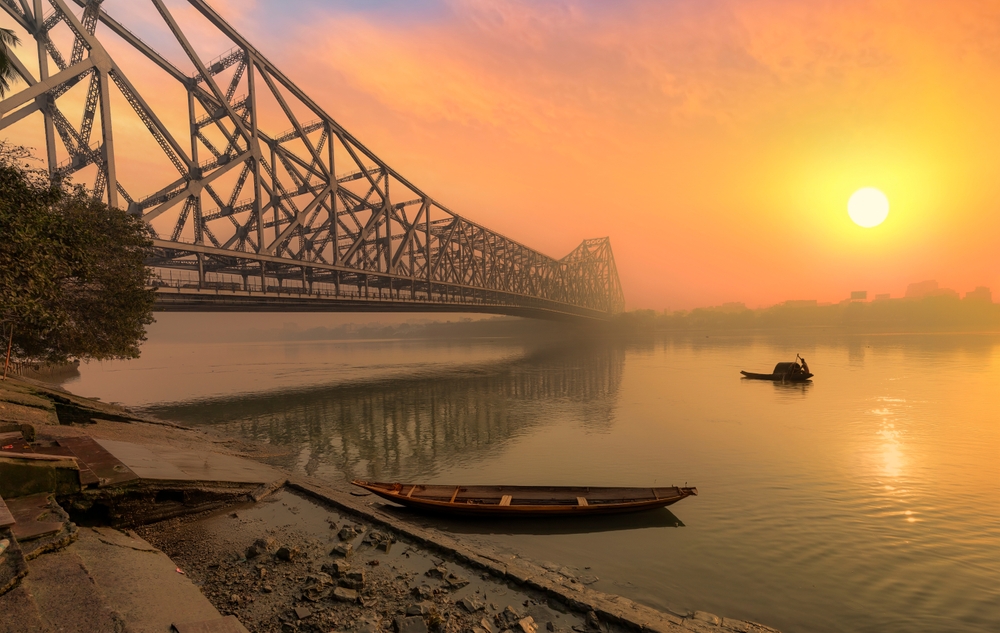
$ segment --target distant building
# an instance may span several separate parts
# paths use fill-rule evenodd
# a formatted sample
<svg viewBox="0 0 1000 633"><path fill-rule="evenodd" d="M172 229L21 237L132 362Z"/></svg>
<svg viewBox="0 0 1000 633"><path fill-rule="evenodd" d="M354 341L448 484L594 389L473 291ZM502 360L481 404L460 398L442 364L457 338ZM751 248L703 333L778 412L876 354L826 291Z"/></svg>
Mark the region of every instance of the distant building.
<svg viewBox="0 0 1000 633"><path fill-rule="evenodd" d="M954 290L946 288L940 288L938 282L934 280L929 280L921 282L909 284L904 297L909 298L918 299L920 298L942 296L958 298L959 294Z"/></svg>
<svg viewBox="0 0 1000 633"><path fill-rule="evenodd" d="M850 298L852 301L857 300L862 301L867 300L867 290L862 290L860 291L852 291Z"/></svg>
<svg viewBox="0 0 1000 633"><path fill-rule="evenodd" d="M877 301L885 300L889 300L891 298L889 293L886 293L882 294L876 294L874 299Z"/></svg>
<svg viewBox="0 0 1000 633"><path fill-rule="evenodd" d="M980 286L974 290L966 293L965 298L966 300L975 301L980 301L988 303L992 303L992 296L991 291L988 287Z"/></svg>
<svg viewBox="0 0 1000 633"><path fill-rule="evenodd" d="M817 306L819 301L814 299L812 300L791 300L785 301L782 305L788 307L804 307Z"/></svg>

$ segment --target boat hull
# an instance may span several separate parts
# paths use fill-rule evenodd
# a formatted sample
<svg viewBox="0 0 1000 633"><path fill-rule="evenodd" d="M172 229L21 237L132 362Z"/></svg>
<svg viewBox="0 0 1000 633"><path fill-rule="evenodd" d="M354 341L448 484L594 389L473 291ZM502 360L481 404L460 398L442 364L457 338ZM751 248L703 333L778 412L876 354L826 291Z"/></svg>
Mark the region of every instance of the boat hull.
<svg viewBox="0 0 1000 633"><path fill-rule="evenodd" d="M813 374L809 373L790 376L785 374L764 374L742 371L740 372L746 379L763 380L781 382L806 382L811 381Z"/></svg>
<svg viewBox="0 0 1000 633"><path fill-rule="evenodd" d="M644 511L669 506L686 497L696 495L698 489L691 487L636 488L586 487L484 486L455 486L389 483L354 480L352 483L394 503L425 512L462 516L494 517L535 516L576 516L617 514Z"/></svg>

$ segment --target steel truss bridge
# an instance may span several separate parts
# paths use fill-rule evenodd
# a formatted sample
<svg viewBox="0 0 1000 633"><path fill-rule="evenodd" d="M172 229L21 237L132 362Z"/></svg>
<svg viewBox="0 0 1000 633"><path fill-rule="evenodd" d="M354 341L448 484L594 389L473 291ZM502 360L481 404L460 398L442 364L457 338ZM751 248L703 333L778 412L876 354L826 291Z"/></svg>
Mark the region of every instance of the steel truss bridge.
<svg viewBox="0 0 1000 633"><path fill-rule="evenodd" d="M45 158L51 175L91 178L96 196L145 220L156 233L151 260L159 309L217 311L468 311L554 318L606 319L623 310L624 298L608 238L587 240L563 259L553 259L448 210L403 177L358 141L202 0L172 0L173 14L163 0L143 4L163 33L156 37L178 60L146 43L106 11L100 0L33 0L0 0L25 45L11 52L13 66L24 81L0 103L0 132L23 120L44 127ZM127 166L116 160L115 134L121 145L139 135L162 166L141 173L147 195L139 197L122 183ZM199 41L226 42L223 54L205 61L174 16L200 21ZM110 54L108 48L146 65L139 74L146 98ZM33 38L37 49L22 59ZM140 2L128 0L130 14Z"/></svg>

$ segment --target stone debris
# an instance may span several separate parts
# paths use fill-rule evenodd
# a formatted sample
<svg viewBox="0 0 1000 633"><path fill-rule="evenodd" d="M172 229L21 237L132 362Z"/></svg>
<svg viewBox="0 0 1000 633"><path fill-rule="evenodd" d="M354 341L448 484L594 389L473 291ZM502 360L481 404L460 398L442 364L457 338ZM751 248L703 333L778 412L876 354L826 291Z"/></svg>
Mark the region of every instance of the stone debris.
<svg viewBox="0 0 1000 633"><path fill-rule="evenodd" d="M412 593L418 597L425 599L429 599L434 596L434 592L430 585L426 584L422 584L412 589Z"/></svg>
<svg viewBox="0 0 1000 633"><path fill-rule="evenodd" d="M350 558L353 554L353 547L348 543L342 543L337 545L331 550L330 555L333 556L337 556L345 558Z"/></svg>
<svg viewBox="0 0 1000 633"><path fill-rule="evenodd" d="M532 617L530 616L526 616L517 622L513 629L517 633L537 633L537 627Z"/></svg>
<svg viewBox="0 0 1000 633"><path fill-rule="evenodd" d="M409 617L402 617L396 618L393 624L396 633L428 633L428 628L424 619L419 616L411 616Z"/></svg>
<svg viewBox="0 0 1000 633"><path fill-rule="evenodd" d="M464 608L467 612L472 613L484 608L479 602L470 596L466 596L458 600L456 603L457 604Z"/></svg>
<svg viewBox="0 0 1000 633"><path fill-rule="evenodd" d="M484 617L480 620L479 624L479 628L480 628L487 633L496 633L492 623L488 620L490 619Z"/></svg>
<svg viewBox="0 0 1000 633"><path fill-rule="evenodd" d="M340 586L357 590L360 590L364 588L366 576L364 570L357 570L355 571L348 571L344 574L342 576L338 582Z"/></svg>
<svg viewBox="0 0 1000 633"><path fill-rule="evenodd" d="M283 546L277 549L275 553L275 557L280 560L288 562L292 561L299 555L300 551L298 548L294 547L291 548Z"/></svg>
<svg viewBox="0 0 1000 633"><path fill-rule="evenodd" d="M331 563L322 566L320 569L334 577L341 577L348 573L351 567L349 562L345 560L336 560Z"/></svg>
<svg viewBox="0 0 1000 633"><path fill-rule="evenodd" d="M406 616L412 616L416 615L425 616L436 612L436 607L432 602L426 601L421 602L409 605L406 610Z"/></svg>
<svg viewBox="0 0 1000 633"><path fill-rule="evenodd" d="M443 579L447 576L448 572L446 568L440 565L432 568L425 572L425 575L432 578L436 578Z"/></svg>
<svg viewBox="0 0 1000 633"><path fill-rule="evenodd" d="M503 628L507 628L512 626L521 620L523 616L512 606L507 606L503 611L495 616L496 623Z"/></svg>
<svg viewBox="0 0 1000 633"><path fill-rule="evenodd" d="M444 579L447 585L454 590L460 589L468 585L471 582L466 578L457 575L453 573L449 573Z"/></svg>
<svg viewBox="0 0 1000 633"><path fill-rule="evenodd" d="M357 530L352 526L345 526L339 531L338 536L341 541L350 541L354 539L358 536Z"/></svg>
<svg viewBox="0 0 1000 633"><path fill-rule="evenodd" d="M338 587L333 590L332 594L335 599L342 602L358 602L359 595L357 591L353 589L342 587Z"/></svg>
<svg viewBox="0 0 1000 633"><path fill-rule="evenodd" d="M245 558L251 559L263 554L275 551L277 548L276 540L270 536L257 539L252 545L248 547L245 553Z"/></svg>
<svg viewBox="0 0 1000 633"><path fill-rule="evenodd" d="M307 618L312 615L312 611L308 608L303 606L298 606L293 609L296 619L301 620Z"/></svg>

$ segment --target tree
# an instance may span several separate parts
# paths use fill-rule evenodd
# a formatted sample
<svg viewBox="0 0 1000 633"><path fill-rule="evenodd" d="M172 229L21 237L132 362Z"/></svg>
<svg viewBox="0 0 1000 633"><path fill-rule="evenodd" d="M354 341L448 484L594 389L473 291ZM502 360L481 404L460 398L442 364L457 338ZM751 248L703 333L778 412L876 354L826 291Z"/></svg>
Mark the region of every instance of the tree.
<svg viewBox="0 0 1000 633"><path fill-rule="evenodd" d="M146 288L150 273L143 263L151 244L149 229L142 220L95 199L84 187L50 180L46 171L32 167L29 151L0 142L0 317L6 326L14 328L13 355L23 361L61 362L73 357L82 360L136 358L145 335L145 326L152 322L153 291Z"/></svg>
<svg viewBox="0 0 1000 633"><path fill-rule="evenodd" d="M4 96L10 88L11 83L18 80L19 76L10 60L10 48L19 45L19 39L13 30L0 28L0 99Z"/></svg>

